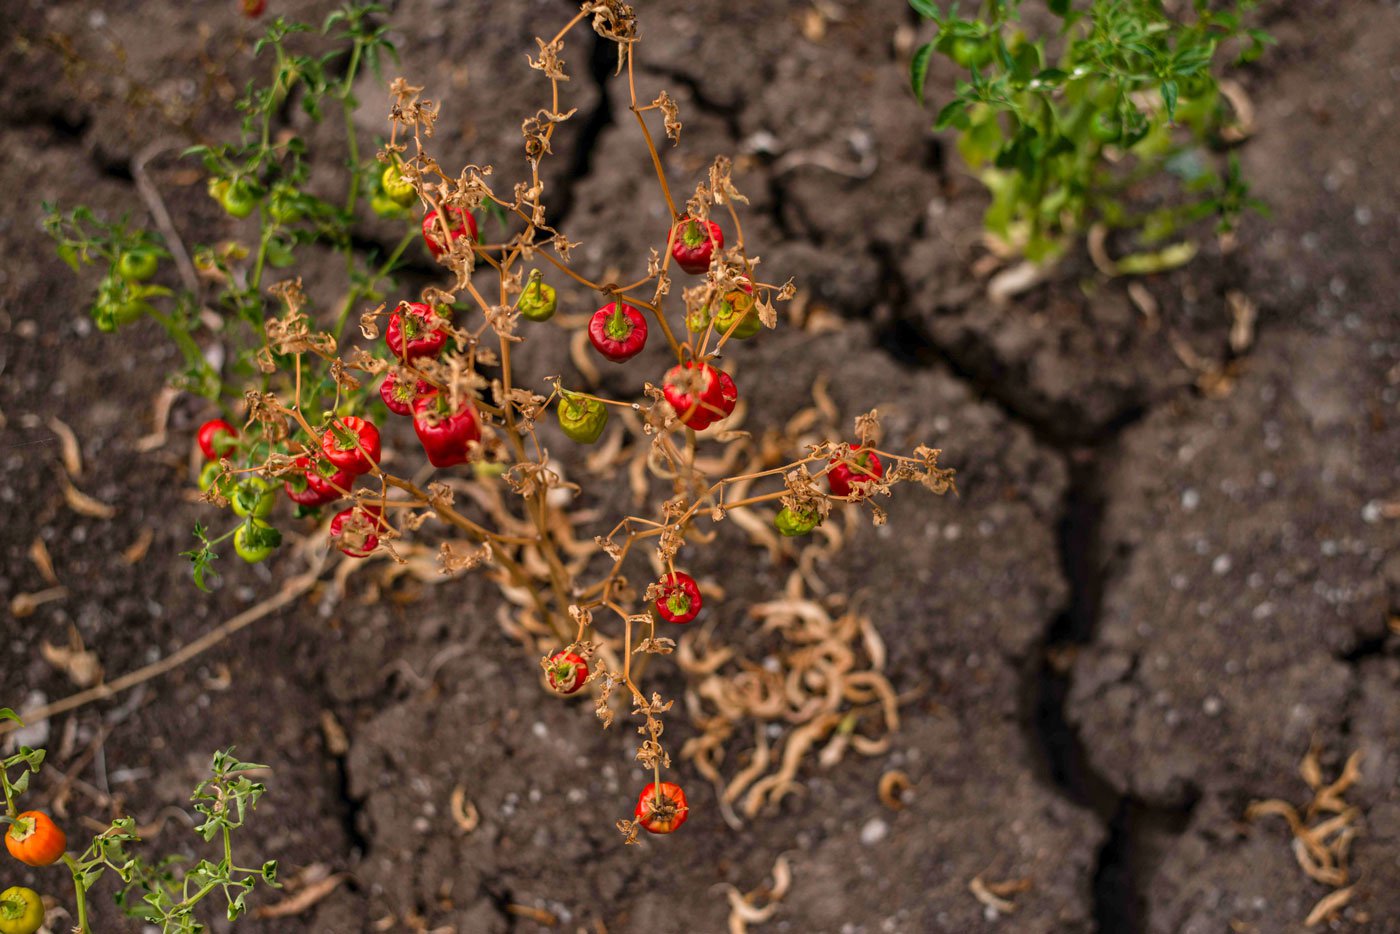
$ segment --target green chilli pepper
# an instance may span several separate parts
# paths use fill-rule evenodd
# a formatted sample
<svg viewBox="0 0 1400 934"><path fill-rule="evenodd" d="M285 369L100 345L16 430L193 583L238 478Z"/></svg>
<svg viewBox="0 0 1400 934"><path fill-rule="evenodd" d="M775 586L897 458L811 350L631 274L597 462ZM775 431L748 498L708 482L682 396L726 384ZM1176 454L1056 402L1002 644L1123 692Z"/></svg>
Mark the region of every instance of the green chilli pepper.
<svg viewBox="0 0 1400 934"><path fill-rule="evenodd" d="M270 484L258 477L247 477L235 487L230 498L233 512L240 517L264 518L270 514L275 503L275 490Z"/></svg>
<svg viewBox="0 0 1400 934"><path fill-rule="evenodd" d="M592 444L598 440L605 428L609 417L606 405L601 401L575 393L564 391L557 409L558 421L565 434L573 441L583 444Z"/></svg>
<svg viewBox="0 0 1400 934"><path fill-rule="evenodd" d="M781 534L788 537L796 537L808 534L820 524L821 518L816 510L797 512L785 506L775 517L774 525Z"/></svg>
<svg viewBox="0 0 1400 934"><path fill-rule="evenodd" d="M516 306L522 316L532 321L541 322L546 321L553 317L557 309L557 292L553 287L543 283L540 270L534 270L519 298Z"/></svg>

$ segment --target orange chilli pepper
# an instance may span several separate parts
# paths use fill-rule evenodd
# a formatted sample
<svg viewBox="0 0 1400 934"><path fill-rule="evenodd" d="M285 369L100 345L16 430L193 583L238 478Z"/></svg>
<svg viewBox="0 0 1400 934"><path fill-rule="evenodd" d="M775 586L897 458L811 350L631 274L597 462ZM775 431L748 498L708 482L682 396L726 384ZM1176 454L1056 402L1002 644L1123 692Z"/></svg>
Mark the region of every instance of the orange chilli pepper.
<svg viewBox="0 0 1400 934"><path fill-rule="evenodd" d="M6 847L13 857L30 866L39 867L50 865L62 857L66 848L66 834L45 814L39 811L27 811L20 814L10 826L5 836Z"/></svg>

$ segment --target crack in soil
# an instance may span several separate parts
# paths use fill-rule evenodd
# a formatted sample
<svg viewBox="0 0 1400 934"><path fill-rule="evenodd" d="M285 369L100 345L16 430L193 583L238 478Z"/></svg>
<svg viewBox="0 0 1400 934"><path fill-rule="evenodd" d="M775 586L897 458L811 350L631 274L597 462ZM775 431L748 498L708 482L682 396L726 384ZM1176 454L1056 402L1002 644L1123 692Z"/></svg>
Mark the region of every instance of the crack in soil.
<svg viewBox="0 0 1400 934"><path fill-rule="evenodd" d="M346 755L333 755L335 770L335 789L338 802L341 806L339 816L343 830L351 848L350 856L352 860L361 861L369 854L371 847L371 840L364 832L361 819L364 808L364 801L354 796L350 790L350 781ZM352 742L347 735L347 745Z"/></svg>
<svg viewBox="0 0 1400 934"><path fill-rule="evenodd" d="M1092 911L1098 931L1131 932L1147 930L1146 886L1165 844L1185 831L1200 794L1194 790L1180 807L1161 807L1121 793L1092 765L1083 739L1066 715L1072 653L1095 641L1109 569L1104 550L1102 525L1106 509L1105 462L1112 459L1120 435L1152 411L1149 403L1134 404L1097 429L1083 432L1064 425L1064 420L1026 411L988 367L966 365L966 358L939 345L920 318L909 313L911 293L892 246L876 241L870 250L880 269L881 290L873 321L876 345L898 363L915 368L942 367L997 408L1006 419L1029 430L1037 442L1064 458L1069 478L1056 535L1057 556L1070 593L1064 608L1048 623L1038 647L1022 664L1022 723L1045 785L1063 798L1092 811L1108 832L1096 858L1092 881ZM1383 652L1384 640L1363 642L1352 653L1359 658Z"/></svg>
<svg viewBox="0 0 1400 934"><path fill-rule="evenodd" d="M511 888L500 879L483 880L481 888L497 912L505 920L507 932L516 930L519 914L509 909L515 902Z"/></svg>
<svg viewBox="0 0 1400 934"><path fill-rule="evenodd" d="M1092 766L1084 739L1067 718L1066 705L1071 685L1070 668L1074 652L1092 643L1097 633L1103 593L1109 570L1104 554L1102 527L1107 502L1102 473L1105 454L1110 456L1118 435L1131 421L1092 447L1058 448L1069 469L1069 482L1056 538L1063 575L1069 585L1069 601L1047 629L1039 648L1026 663L1023 702L1025 728L1052 786L1072 802L1092 810L1109 833L1098 854L1092 884L1092 907L1098 931L1121 932L1147 930L1146 885L1154 866L1159 838L1183 833L1194 808L1196 795L1178 809L1151 805L1119 792Z"/></svg>
<svg viewBox="0 0 1400 934"><path fill-rule="evenodd" d="M594 32L588 60L587 75L597 88L598 102L582 121L570 158L568 170L560 179L558 192L549 203L553 213L548 222L557 229L564 229L575 203L577 187L592 175L595 146L607 128L616 122L616 117L608 86L616 60L615 47Z"/></svg>
<svg viewBox="0 0 1400 934"><path fill-rule="evenodd" d="M30 130L47 131L51 135L50 142L55 145L75 148L81 151L93 168L103 177L134 185L134 178L129 162L119 158L90 143L87 137L93 121L88 113L82 113L76 120L60 111L46 110L37 110L25 115L23 119L12 124L11 130Z"/></svg>

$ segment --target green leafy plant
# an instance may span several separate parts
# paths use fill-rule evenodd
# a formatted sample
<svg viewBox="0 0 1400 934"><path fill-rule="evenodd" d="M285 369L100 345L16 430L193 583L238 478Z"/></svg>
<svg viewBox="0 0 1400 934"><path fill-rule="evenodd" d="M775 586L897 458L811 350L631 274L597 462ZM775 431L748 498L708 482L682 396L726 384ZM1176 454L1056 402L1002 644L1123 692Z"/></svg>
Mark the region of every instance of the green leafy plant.
<svg viewBox="0 0 1400 934"><path fill-rule="evenodd" d="M1233 230L1243 210L1262 206L1249 195L1232 154L1223 172L1211 152L1242 138L1213 69L1228 48L1237 63L1258 58L1271 38L1244 23L1256 0L1192 0L1189 13L1175 14L1160 0L1095 0L1078 8L1068 0L1051 0L1046 4L1059 29L1044 35L1029 35L1021 20L1022 0L983 0L976 15L960 16L956 7L925 0L909 0L914 10L937 26L937 37L917 50L911 63L911 86L922 102L932 56L941 53L969 72L938 112L934 126L959 130L956 148L993 194L984 225L1008 250L1036 261L1054 260L1074 237L1094 223L1134 231L1143 247L1161 243L1195 221L1214 216L1219 231ZM1145 206L1134 196L1165 175L1178 181L1175 196L1153 189ZM1188 260L1193 250L1185 247L1158 253L1158 265ZM1137 266L1151 268L1154 262L1139 257Z"/></svg>
<svg viewBox="0 0 1400 934"><path fill-rule="evenodd" d="M37 867L62 862L70 869L75 895L74 931L78 934L92 934L88 905L89 893L110 869L124 885L115 895L116 905L129 917L159 926L167 934L193 934L208 929L196 919L195 909L216 890L225 897L227 919L236 920L246 912L248 897L260 882L277 889L277 861L266 861L256 868L243 868L234 860L233 839L265 791L265 786L248 775L268 767L238 760L231 749L213 754L209 776L195 788L191 798L196 812L204 818L194 829L206 843L218 840L222 854L217 860L203 859L183 869L184 857L172 854L152 862L129 847L139 841L134 818L124 817L115 820L77 855L67 848L67 836L41 811L20 811L19 800L30 788L31 777L41 771L46 751L21 746L16 753L0 761L0 788L4 792L5 814L0 820L11 855ZM18 837L33 829L31 814L40 819L45 838L37 850L32 836L19 844ZM21 718L8 708L0 708L0 719L22 725ZM42 908L36 916L43 922Z"/></svg>

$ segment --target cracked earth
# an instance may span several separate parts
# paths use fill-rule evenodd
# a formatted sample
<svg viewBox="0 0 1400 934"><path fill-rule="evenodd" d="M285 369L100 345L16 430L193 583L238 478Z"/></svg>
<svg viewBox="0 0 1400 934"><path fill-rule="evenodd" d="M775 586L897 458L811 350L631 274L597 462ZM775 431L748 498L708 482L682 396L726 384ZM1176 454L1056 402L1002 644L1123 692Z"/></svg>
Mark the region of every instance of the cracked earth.
<svg viewBox="0 0 1400 934"><path fill-rule="evenodd" d="M732 368L770 379L751 420L775 424L808 403L814 378L828 371L844 419L878 404L895 447L930 438L959 472L958 498L904 493L886 528L866 529L825 579L858 595L888 642L895 689L914 698L888 755L804 772L806 795L735 831L721 821L697 775L686 834L639 850L621 847L611 824L633 795L628 735L598 730L589 710L541 697L522 651L498 629L489 585L472 579L375 602L317 600L263 621L196 663L116 700L57 718L46 728L57 775L103 730L105 760L73 774L145 821L185 797L213 747L230 745L275 769L249 838L288 872L321 863L347 880L304 916L241 925L248 931L369 931L377 919L419 917L426 931L545 931L517 906L552 912L563 931L724 931L723 883L751 891L786 854L794 885L766 930L817 932L1296 931L1326 888L1302 876L1282 825L1242 822L1250 800L1306 798L1297 763L1315 746L1331 774L1360 749L1362 829L1350 856L1358 890L1331 930L1400 931L1400 639L1386 624L1400 609L1400 523L1380 507L1400 497L1400 184L1393 164L1400 16L1392 3L1266 3L1257 15L1280 44L1240 79L1257 107L1257 131L1239 154L1271 217L1250 219L1229 256L1210 246L1185 270L1141 280L1160 308L1157 328L1082 255L1071 256L1048 282L998 307L971 271L984 196L905 89L905 65L918 25L903 2L642 3L639 94L667 88L683 108L682 146L663 155L683 190L718 152L736 156L736 182L753 200L744 231L772 277L794 276L809 305L833 312L843 327L815 336L779 330L734 351ZM183 442L202 415L188 400L176 405L166 447L138 453L171 352L142 329L98 336L83 313L88 285L72 280L39 231L41 199L145 215L130 165L142 156L187 238L213 241L236 233L175 154L191 141L231 130L230 94L254 75L231 4L12 2L0 30L0 178L8 203L0 224L0 600L46 586L25 554L36 536L46 542L70 596L0 630L8 706L31 706L73 690L37 653L75 627L113 676L167 654L272 589L279 569L230 567L212 597L195 591L179 558L199 508L181 497L190 471ZM522 53L572 9L561 0L471 4L405 0L391 5L407 77L444 103L436 150L445 160L510 163L541 90ZM555 214L588 270L639 267L666 219L606 48L587 37L566 52L576 115L547 166ZM119 509L102 523L64 509L46 419L72 425L94 472L87 491ZM702 569L730 585L722 622L742 642L743 607L780 587L788 570L761 558L728 568L716 548ZM1032 880L1010 916L990 912L967 891L976 876ZM1255 343L1241 355L1230 351L1228 292L1244 292L1260 309ZM898 768L914 782L908 808L889 812L875 795L880 774ZM445 815L458 785L481 810L480 827L462 835ZM1178 347L1231 379L1225 393L1203 393ZM539 375L567 368L566 348L545 343L528 365ZM385 92L367 79L359 89L366 126L384 112ZM313 263L307 289L330 302L344 285ZM113 558L149 528L150 554L134 567ZM298 124L314 146L340 152L331 134ZM391 242L394 231L367 223L363 243ZM821 35L798 28L814 9L825 13ZM316 0L297 15L315 22L334 5ZM424 261L404 282L419 288L433 272ZM72 807L105 818L94 798ZM156 844L185 839L172 824Z"/></svg>

